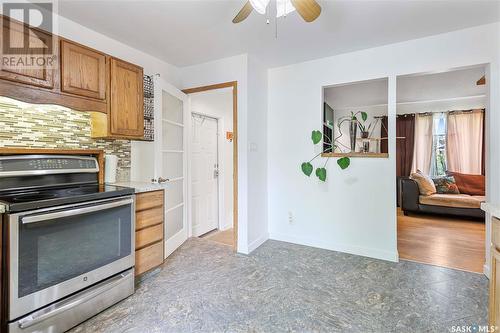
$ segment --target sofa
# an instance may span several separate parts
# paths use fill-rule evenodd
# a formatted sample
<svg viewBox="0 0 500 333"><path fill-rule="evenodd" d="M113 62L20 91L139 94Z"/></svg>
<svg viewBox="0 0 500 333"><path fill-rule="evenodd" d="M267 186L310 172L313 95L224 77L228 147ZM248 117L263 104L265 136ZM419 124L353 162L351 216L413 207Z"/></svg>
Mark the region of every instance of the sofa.
<svg viewBox="0 0 500 333"><path fill-rule="evenodd" d="M458 194L442 194L420 195L419 187L416 181L409 178L405 177L400 179L399 190L399 201L404 215L408 215L408 213L413 213L436 214L475 219L485 219L485 213L480 207L481 202L485 201L485 197L480 195Z"/></svg>

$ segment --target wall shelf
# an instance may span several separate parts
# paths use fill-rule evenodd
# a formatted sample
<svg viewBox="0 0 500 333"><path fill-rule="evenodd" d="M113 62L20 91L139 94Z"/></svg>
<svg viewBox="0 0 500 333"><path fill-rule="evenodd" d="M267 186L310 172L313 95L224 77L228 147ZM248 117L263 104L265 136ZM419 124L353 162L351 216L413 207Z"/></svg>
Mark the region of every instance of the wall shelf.
<svg viewBox="0 0 500 333"><path fill-rule="evenodd" d="M356 152L352 152L350 153L322 153L321 156L324 157L341 157L362 158L388 158L390 154L386 153L374 153L370 152L368 153Z"/></svg>

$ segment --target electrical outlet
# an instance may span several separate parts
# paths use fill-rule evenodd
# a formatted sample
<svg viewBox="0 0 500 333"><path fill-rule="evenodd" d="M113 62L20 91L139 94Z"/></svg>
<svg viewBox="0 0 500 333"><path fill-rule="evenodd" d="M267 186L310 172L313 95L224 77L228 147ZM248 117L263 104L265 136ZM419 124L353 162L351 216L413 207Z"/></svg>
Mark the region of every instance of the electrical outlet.
<svg viewBox="0 0 500 333"><path fill-rule="evenodd" d="M289 211L288 214L288 218L289 224L293 224L294 220L293 219L293 215L291 211Z"/></svg>

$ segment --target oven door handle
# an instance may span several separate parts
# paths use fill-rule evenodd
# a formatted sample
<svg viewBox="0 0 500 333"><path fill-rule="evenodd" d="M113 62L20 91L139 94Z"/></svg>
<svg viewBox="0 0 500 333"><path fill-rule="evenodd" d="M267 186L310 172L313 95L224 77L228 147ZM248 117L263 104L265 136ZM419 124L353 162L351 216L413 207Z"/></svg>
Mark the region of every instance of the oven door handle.
<svg viewBox="0 0 500 333"><path fill-rule="evenodd" d="M95 212L117 207L128 205L133 203L133 199L124 200L107 203L97 205L62 211L52 213L48 213L36 215L26 216L21 218L23 224L35 223L52 219L79 215L87 213Z"/></svg>
<svg viewBox="0 0 500 333"><path fill-rule="evenodd" d="M131 274L132 270L122 273L112 278L103 285L98 285L90 288L81 294L78 294L68 299L55 304L47 309L44 309L34 313L18 321L19 328L24 329L28 328L61 313L71 309L113 288L118 285Z"/></svg>

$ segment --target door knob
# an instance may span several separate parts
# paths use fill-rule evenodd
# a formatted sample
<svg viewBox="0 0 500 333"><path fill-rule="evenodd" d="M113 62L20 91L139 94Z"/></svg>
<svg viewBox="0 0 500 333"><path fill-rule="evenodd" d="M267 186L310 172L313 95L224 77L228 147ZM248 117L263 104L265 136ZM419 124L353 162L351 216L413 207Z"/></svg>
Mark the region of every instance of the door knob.
<svg viewBox="0 0 500 333"><path fill-rule="evenodd" d="M161 183L159 184L164 183L170 181L170 179L161 177L158 178L158 183Z"/></svg>

